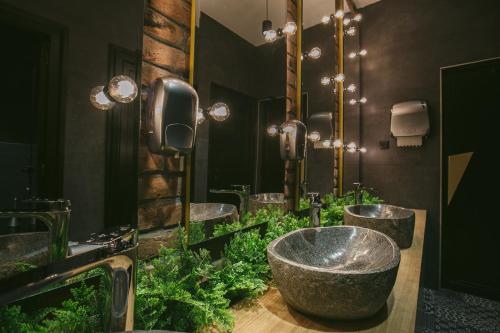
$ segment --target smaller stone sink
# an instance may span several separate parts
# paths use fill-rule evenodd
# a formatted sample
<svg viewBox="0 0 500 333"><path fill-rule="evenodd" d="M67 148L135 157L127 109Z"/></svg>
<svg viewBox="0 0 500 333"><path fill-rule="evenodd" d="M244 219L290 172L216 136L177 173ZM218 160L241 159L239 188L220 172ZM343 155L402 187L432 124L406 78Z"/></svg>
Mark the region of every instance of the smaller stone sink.
<svg viewBox="0 0 500 333"><path fill-rule="evenodd" d="M287 234L271 242L266 250L274 279L283 298L289 305L300 312L326 318L342 320L354 320L372 316L384 306L395 282L400 260L400 250L393 240L380 232L365 228L349 226L300 229Z"/></svg>
<svg viewBox="0 0 500 333"><path fill-rule="evenodd" d="M212 237L215 225L222 224L231 223L238 220L239 218L237 207L231 204L219 203L190 203L190 220L194 222L204 222L205 237L208 238Z"/></svg>
<svg viewBox="0 0 500 333"><path fill-rule="evenodd" d="M258 194L252 195L249 198L249 206L248 211L254 214L260 209L266 208L270 206L281 210L284 212L286 209L286 202L283 193L262 193Z"/></svg>
<svg viewBox="0 0 500 333"><path fill-rule="evenodd" d="M380 204L370 205L358 205L346 206L344 210L344 224L347 225L359 226L376 230L385 234L394 239L400 248L409 248L412 244L415 222L415 215L414 211L396 206Z"/></svg>

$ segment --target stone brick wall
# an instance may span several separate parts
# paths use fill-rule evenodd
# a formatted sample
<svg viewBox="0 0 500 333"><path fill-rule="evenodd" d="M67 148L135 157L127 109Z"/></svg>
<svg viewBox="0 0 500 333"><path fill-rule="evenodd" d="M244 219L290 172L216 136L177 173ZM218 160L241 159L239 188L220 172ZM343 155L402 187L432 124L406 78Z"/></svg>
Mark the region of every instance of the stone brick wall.
<svg viewBox="0 0 500 333"><path fill-rule="evenodd" d="M296 35L286 37L286 103L286 120L295 119L297 110L297 39ZM298 185L297 182L298 163L294 161L285 161L285 183L284 194L287 201L288 210L294 210L296 206L296 201L295 192ZM297 18L297 7L296 0L287 0L287 22L292 21L296 22Z"/></svg>
<svg viewBox="0 0 500 333"><path fill-rule="evenodd" d="M191 6L191 0L145 0L143 46L142 81L143 89L147 87L159 77L174 77L187 80L189 64L189 45ZM182 206L181 201L184 178L184 158L164 157L150 153L146 144L147 134L144 127L145 103L143 103L143 109L141 113L141 126L139 156L138 197L138 225L140 230L176 225L182 219Z"/></svg>

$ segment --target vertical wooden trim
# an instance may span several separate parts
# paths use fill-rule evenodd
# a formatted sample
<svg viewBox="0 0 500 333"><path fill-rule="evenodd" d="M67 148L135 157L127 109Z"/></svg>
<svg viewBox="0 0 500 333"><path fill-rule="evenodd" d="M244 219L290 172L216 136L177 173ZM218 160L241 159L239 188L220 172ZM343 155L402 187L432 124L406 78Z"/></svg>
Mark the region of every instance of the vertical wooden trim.
<svg viewBox="0 0 500 333"><path fill-rule="evenodd" d="M336 18L337 52L337 74L344 73L344 32L343 17L339 18ZM338 113L339 139L344 142L344 82L337 82ZM338 149L338 194L340 197L343 193L343 156L344 152L342 147ZM335 0L335 12L340 10L344 11L344 0Z"/></svg>
<svg viewBox="0 0 500 333"><path fill-rule="evenodd" d="M185 229L186 237L188 237L189 233L190 209L191 180L191 167L192 159L191 153L189 153L185 156L184 163L185 163L184 170L185 174L184 183L184 198L183 217ZM189 61L189 84L194 85L195 57L195 46L196 24L196 20L197 0L191 0L191 8L190 31L190 38Z"/></svg>

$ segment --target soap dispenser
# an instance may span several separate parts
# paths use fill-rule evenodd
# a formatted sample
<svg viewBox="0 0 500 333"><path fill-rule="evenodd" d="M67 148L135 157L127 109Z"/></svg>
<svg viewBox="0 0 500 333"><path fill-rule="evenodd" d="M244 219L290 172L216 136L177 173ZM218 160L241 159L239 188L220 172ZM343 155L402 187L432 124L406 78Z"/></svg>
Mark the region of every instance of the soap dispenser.
<svg viewBox="0 0 500 333"><path fill-rule="evenodd" d="M195 142L197 122L197 116L199 101L197 93L193 87L187 83L181 80L172 78L159 78L155 82L152 90L148 97L147 121L148 139L147 143L151 153L163 155L173 155L181 153L188 153L192 151Z"/></svg>

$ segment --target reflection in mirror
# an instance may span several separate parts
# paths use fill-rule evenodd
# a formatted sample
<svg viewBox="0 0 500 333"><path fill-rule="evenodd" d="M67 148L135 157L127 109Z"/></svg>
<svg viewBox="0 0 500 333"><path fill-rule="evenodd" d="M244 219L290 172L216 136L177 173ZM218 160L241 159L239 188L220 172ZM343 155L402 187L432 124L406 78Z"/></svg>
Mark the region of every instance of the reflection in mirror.
<svg viewBox="0 0 500 333"><path fill-rule="evenodd" d="M352 189L352 183L359 181L359 154L366 151L360 143L360 108L368 101L362 95L360 89L360 61L369 53L360 47L360 22L362 18L360 14L353 14L346 5L344 12L336 9L334 0L320 9L307 0L304 4L303 59L302 71L304 92L307 93L309 103L307 124L309 132L318 131L321 139L312 145L307 156L306 180L309 191L325 194L330 193L338 194L340 176L344 185L343 194ZM339 69L339 57L337 43L340 37L343 40L343 71ZM342 119L340 119L339 98L343 106ZM342 25L342 35L340 36L338 22ZM343 162L339 161L339 155L342 150ZM341 120L343 124L343 128L338 124Z"/></svg>
<svg viewBox="0 0 500 333"><path fill-rule="evenodd" d="M258 208L271 204L284 209L284 163L280 157L279 141L268 136L267 129L271 124L280 124L285 121L286 99L286 37L296 33L296 22L287 22L287 9L285 1L236 1L226 0L220 1L200 0L196 34L195 85L199 95L201 108L213 107L209 112L216 116L199 124L193 161L192 182L192 199L189 242L195 242L232 231L251 223L248 214L255 213ZM216 121L222 105L226 105L230 110L224 123Z"/></svg>
<svg viewBox="0 0 500 333"><path fill-rule="evenodd" d="M138 86L140 60L138 56L142 47L143 3L134 1L120 4L120 11L116 10L116 2L80 1L69 4L63 0L33 1L4 0L0 5L0 35L5 44L5 52L1 52L0 59L5 66L2 71L0 125L0 278L25 269L65 258L70 251L67 241L87 240L92 232L101 232L105 227L120 224L137 225L137 146L139 115ZM88 97L92 89L92 101Z"/></svg>

